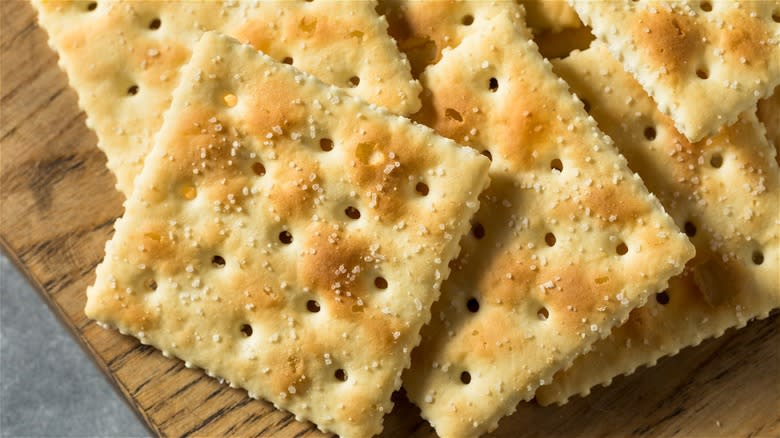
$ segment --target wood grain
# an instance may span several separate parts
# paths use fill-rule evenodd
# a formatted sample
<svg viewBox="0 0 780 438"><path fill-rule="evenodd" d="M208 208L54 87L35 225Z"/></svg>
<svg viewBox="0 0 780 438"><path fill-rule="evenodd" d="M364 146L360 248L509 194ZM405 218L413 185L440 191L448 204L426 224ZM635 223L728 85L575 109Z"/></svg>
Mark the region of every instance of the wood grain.
<svg viewBox="0 0 780 438"><path fill-rule="evenodd" d="M159 352L117 332L101 329L84 317L85 289L94 279L94 268L102 258L105 241L111 236L113 222L122 212L122 196L113 189L115 183L77 105L77 98L56 63L56 55L46 46L46 35L35 23L34 12L25 0L0 1L0 73L0 241L7 255L14 260L88 352L155 433L164 436L214 436L223 435L305 437L322 436L311 424L296 422L291 415L275 410L267 403L250 400L243 391L231 389L195 370L186 369L179 361L164 358ZM543 408L526 402L491 435L498 437L597 436L780 436L780 319L776 315L687 350L675 357L662 360L658 366L616 380L610 387L596 389L589 398L574 400L564 407ZM400 392L394 395L397 407L386 419L384 436L431 437L433 432Z"/></svg>

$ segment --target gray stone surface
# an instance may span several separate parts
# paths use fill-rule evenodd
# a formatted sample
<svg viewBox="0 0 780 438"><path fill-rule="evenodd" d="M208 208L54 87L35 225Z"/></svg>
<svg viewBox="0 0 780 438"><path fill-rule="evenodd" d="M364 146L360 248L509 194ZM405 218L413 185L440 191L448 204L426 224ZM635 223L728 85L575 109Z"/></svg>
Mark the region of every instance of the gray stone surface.
<svg viewBox="0 0 780 438"><path fill-rule="evenodd" d="M31 286L18 272L8 259L0 251L0 437L112 437L149 436L150 432L115 390Z"/></svg>

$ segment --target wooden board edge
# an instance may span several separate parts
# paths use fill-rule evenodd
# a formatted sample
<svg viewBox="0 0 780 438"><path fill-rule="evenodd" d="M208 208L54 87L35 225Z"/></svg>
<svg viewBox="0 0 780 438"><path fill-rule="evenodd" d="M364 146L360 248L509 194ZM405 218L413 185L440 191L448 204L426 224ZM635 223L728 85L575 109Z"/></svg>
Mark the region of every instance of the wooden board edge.
<svg viewBox="0 0 780 438"><path fill-rule="evenodd" d="M44 287L21 260L17 257L16 253L3 234L0 234L0 249L43 300L60 324L66 327L68 332L76 343L109 383L112 388L128 406L149 431L158 436L164 436L161 430L134 401L127 388L108 369L106 363L98 359L98 353L72 322L58 303L47 294Z"/></svg>

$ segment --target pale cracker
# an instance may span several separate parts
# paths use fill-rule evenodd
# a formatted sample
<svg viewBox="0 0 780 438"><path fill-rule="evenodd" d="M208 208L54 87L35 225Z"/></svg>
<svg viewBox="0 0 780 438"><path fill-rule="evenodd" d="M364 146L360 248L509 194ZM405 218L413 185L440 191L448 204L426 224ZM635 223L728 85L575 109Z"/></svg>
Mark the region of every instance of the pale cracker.
<svg viewBox="0 0 780 438"><path fill-rule="evenodd" d="M285 60L331 84L352 89L351 93L401 114L412 113L419 108L419 84L411 78L408 63L387 33L387 22L375 13L375 2L353 2L346 7L342 2L276 2L194 1L57 1L33 0L41 24L50 35L49 44L59 53L61 65L79 96L79 103L86 113L88 126L97 132L98 146L106 153L109 169L117 176L117 188L127 196L131 193L133 179L140 173L143 162L162 123L163 114L170 104L172 91L177 83L179 68L189 59L191 48L205 30L218 30L248 42L278 60Z"/></svg>
<svg viewBox="0 0 780 438"><path fill-rule="evenodd" d="M582 27L583 25L573 8L564 0L519 0L518 2L524 6L526 13L526 23L532 32L537 35L544 32L560 32L567 29L572 29Z"/></svg>
<svg viewBox="0 0 780 438"><path fill-rule="evenodd" d="M773 144L777 152L776 158L780 165L780 86L777 86L770 97L763 99L757 103L757 115L759 119L765 127L767 139Z"/></svg>
<svg viewBox="0 0 780 438"><path fill-rule="evenodd" d="M442 437L475 436L495 428L500 418L514 411L519 401L532 398L537 388L627 317L630 311L666 285L669 278L680 273L694 250L688 241L603 134L537 50L517 8L508 8L490 20L474 21L472 32L455 49L445 50L442 59L423 73L423 108L415 120L434 127L439 133L492 155L490 186L482 196L481 210L475 216L471 234L462 240L462 250L449 280L444 283L441 300L433 306L431 324L423 329L423 342L413 353L413 367L403 375L405 391Z"/></svg>
<svg viewBox="0 0 780 438"><path fill-rule="evenodd" d="M106 246L106 258L98 268L95 285L88 289L86 314L225 380L329 431L345 436L369 436L380 432L383 415L392 409L391 393L401 385L401 371L406 368L441 281L448 276L448 262L457 255L459 239L469 230L469 217L478 209L478 194L487 184L488 160L430 130L364 102L230 38L209 31L194 48L191 62L182 70L171 108L111 241Z"/></svg>
<svg viewBox="0 0 780 438"><path fill-rule="evenodd" d="M663 2L622 0L608 1L574 1L570 1L584 22L592 28L597 38L607 43L610 50L653 98L661 111L673 119L678 130L693 142L714 134L720 127L734 124L740 114L753 108L761 97L768 96L780 81L780 1L748 1L716 0Z"/></svg>
<svg viewBox="0 0 780 438"><path fill-rule="evenodd" d="M743 113L737 123L720 131L717 135L692 144L676 131L672 120L658 111L653 101L601 44L554 63L555 69L590 106L590 112L627 158L632 169L637 171L677 223L690 236L698 252L685 273L671 280L668 290L660 291L647 305L632 312L627 323L615 329L609 337L596 343L590 352L576 359L572 367L556 374L551 385L540 388L535 396L541 404L564 403L573 394L587 395L593 386L610 383L615 376L632 373L640 365L653 365L661 357L675 354L682 348L698 344L706 338L720 336L728 328L744 326L750 319L766 317L771 310L780 306L780 171L774 158L775 152L767 142L753 111Z"/></svg>

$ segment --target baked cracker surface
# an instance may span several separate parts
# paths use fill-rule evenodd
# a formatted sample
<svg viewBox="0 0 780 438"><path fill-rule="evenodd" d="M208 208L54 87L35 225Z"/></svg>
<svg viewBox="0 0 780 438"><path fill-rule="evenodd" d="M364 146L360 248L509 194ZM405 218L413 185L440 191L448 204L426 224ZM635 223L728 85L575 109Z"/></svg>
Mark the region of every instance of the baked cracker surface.
<svg viewBox="0 0 780 438"><path fill-rule="evenodd" d="M750 319L766 317L772 309L780 307L780 174L773 149L767 142L753 111L744 112L735 124L713 136L692 144L675 130L673 121L658 111L653 101L602 45L554 62L556 72L568 82L575 93L589 103L590 112L626 157L632 169L637 172L696 246L697 254L683 274L671 280L668 289L661 291L643 307L634 310L625 324L613 330L611 335L595 344L590 352L576 359L572 367L556 374L552 383L539 389L535 397L541 404L564 403L572 395L589 393L592 386L610 383L617 375L630 374L641 365L653 365L661 357L675 354L682 348L698 344L706 338L721 336L728 328L743 327Z"/></svg>
<svg viewBox="0 0 780 438"><path fill-rule="evenodd" d="M60 55L60 64L79 96L79 104L86 114L88 126L96 132L100 149L106 154L108 167L116 176L118 189L127 196L132 192L134 178L140 173L144 160L162 123L164 111L170 106L172 92L178 81L179 68L188 61L192 48L204 31L217 30L236 37L280 61L284 60L332 85L348 88L352 94L401 114L411 113L419 108L419 84L411 78L409 65L387 33L387 22L375 12L375 2L291 1L282 3L269 1L63 1L31 0L37 10L40 24L49 34L49 44Z"/></svg>
<svg viewBox="0 0 780 438"><path fill-rule="evenodd" d="M598 39L607 43L609 50L637 80L656 102L660 110L674 120L676 128L692 142L714 134L723 126L735 123L741 113L755 107L758 100L769 95L780 82L780 1L744 1L722 0L690 1L634 1L630 0L598 1L570 0L584 23L590 26Z"/></svg>
<svg viewBox="0 0 780 438"><path fill-rule="evenodd" d="M383 415L391 410L390 394L401 385L401 371L406 368L440 284L449 273L448 262L457 255L459 239L469 230L469 217L478 209L478 195L487 184L488 160L426 128L364 102L230 38L209 31L194 48L191 61L182 70L169 112L111 241L107 242L105 260L98 266L95 284L88 289L87 316L135 337L249 392L250 397L266 399L325 430L347 437L372 435L380 432Z"/></svg>
<svg viewBox="0 0 780 438"><path fill-rule="evenodd" d="M402 377L408 395L441 437L475 436L496 428L500 418L513 412L520 401L531 399L537 387L550 381L552 375L627 318L630 310L645 303L648 297L667 287L667 280L680 272L693 254L693 247L603 134L538 52L517 8L507 6L503 13L481 20L477 12L471 30L457 47L443 51L442 59L423 73L423 109L414 118L442 134L492 157L490 186L481 196L481 207L473 220L471 233L461 241L462 253L451 264L453 272L443 286L441 299L433 306L431 323L423 329L422 343L413 353L413 365Z"/></svg>

